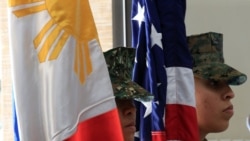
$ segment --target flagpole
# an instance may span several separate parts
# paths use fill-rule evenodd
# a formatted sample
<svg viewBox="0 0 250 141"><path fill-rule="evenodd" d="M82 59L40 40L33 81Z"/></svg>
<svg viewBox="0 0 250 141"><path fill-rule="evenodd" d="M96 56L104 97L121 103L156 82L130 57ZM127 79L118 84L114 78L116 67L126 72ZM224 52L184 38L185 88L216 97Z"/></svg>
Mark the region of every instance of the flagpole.
<svg viewBox="0 0 250 141"><path fill-rule="evenodd" d="M120 1L116 0L112 0L112 12L113 34L113 47L123 46L127 46L127 40L126 35L127 37L126 26L127 26L126 21L126 0L122 0Z"/></svg>
<svg viewBox="0 0 250 141"><path fill-rule="evenodd" d="M123 17L122 15L123 19L123 39L124 43L123 41L125 47L126 45L126 40L127 42L126 35L126 5L125 0L122 0L122 9Z"/></svg>

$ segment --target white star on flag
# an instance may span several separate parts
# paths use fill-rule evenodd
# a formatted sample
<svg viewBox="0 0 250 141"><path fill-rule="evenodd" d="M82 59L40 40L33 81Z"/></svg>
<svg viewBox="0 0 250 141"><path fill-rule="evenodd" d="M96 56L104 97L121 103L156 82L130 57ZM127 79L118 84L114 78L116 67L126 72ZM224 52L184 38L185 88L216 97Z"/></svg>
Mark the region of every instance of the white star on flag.
<svg viewBox="0 0 250 141"><path fill-rule="evenodd" d="M134 135L134 137L140 138L139 137L139 131L136 131Z"/></svg>
<svg viewBox="0 0 250 141"><path fill-rule="evenodd" d="M152 23L151 28L151 36L150 34L151 42L151 47L154 47L152 46L156 44L157 45L162 49L163 49L161 40L162 38L162 34L157 32L154 25Z"/></svg>
<svg viewBox="0 0 250 141"><path fill-rule="evenodd" d="M158 87L163 83L157 83L157 87Z"/></svg>
<svg viewBox="0 0 250 141"><path fill-rule="evenodd" d="M149 63L147 58L145 58L146 60L146 65L148 69L149 67Z"/></svg>
<svg viewBox="0 0 250 141"><path fill-rule="evenodd" d="M147 102L142 102L142 103L146 108L144 115L144 118L148 116L148 115L152 113L152 105L151 101Z"/></svg>
<svg viewBox="0 0 250 141"><path fill-rule="evenodd" d="M138 5L138 13L131 19L133 20L137 20L140 28L141 24L144 20L144 14L145 10L144 6L142 7L139 2Z"/></svg>

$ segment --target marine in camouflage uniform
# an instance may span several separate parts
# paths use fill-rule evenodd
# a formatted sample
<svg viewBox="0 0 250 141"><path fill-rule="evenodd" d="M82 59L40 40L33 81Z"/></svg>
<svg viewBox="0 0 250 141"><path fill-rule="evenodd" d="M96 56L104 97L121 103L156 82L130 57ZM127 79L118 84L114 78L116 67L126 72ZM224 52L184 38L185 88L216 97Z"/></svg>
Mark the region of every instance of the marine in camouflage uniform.
<svg viewBox="0 0 250 141"><path fill-rule="evenodd" d="M229 121L233 114L233 107L230 101L234 96L234 94L229 85L240 85L247 81L247 76L234 68L226 64L225 63L223 55L223 34L214 32L209 32L197 35L192 35L187 37L187 41L189 48L191 54L193 59L193 71L195 78L195 89L196 103L198 124L200 132L200 140L207 141L206 135L213 132L221 132L227 129Z"/></svg>
<svg viewBox="0 0 250 141"><path fill-rule="evenodd" d="M135 50L134 48L124 47L118 47L105 52L104 53L111 81L114 93L116 103L119 115L122 130L124 139L124 141L134 141L134 135L136 131L136 108L134 102L134 100L141 101L149 101L153 99L153 96L143 88L136 83L132 81L132 73L134 64L135 54Z"/></svg>

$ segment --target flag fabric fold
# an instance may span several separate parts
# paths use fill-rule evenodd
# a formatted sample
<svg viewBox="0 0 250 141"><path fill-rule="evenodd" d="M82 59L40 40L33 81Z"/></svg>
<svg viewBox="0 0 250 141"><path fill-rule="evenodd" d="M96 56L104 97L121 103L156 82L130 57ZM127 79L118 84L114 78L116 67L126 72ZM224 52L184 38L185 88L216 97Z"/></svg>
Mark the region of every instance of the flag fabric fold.
<svg viewBox="0 0 250 141"><path fill-rule="evenodd" d="M44 141L59 141L63 140L74 141L86 140L91 141L104 140L115 141L119 141L123 140L119 118L114 98L111 84L103 53L98 41L98 37L88 0L76 1L71 1L67 0L62 2L58 0L51 1L23 0L9 0L9 19L11 58L13 82L14 104L14 111L16 115L17 125L15 129L16 140L27 141L33 141L37 140Z"/></svg>
<svg viewBox="0 0 250 141"><path fill-rule="evenodd" d="M194 85L194 80L192 70L192 59L187 46L185 25L184 21L186 8L186 0L132 0L132 12L131 16L132 24L132 46L137 48L135 64L133 72L133 80L144 87L154 95L154 101L151 103L136 103L137 109L137 131L135 136L135 140L142 141L163 141L170 140L193 141L198 141L198 130L195 106Z"/></svg>

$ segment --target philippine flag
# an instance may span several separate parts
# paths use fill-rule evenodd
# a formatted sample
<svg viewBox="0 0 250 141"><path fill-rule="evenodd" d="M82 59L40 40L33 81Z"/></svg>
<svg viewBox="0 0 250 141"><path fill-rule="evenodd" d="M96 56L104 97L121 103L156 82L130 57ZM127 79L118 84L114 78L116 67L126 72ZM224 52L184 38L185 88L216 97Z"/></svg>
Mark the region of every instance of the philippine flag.
<svg viewBox="0 0 250 141"><path fill-rule="evenodd" d="M15 132L18 139L22 141L58 141L65 140L74 141L78 140L93 141L122 141L123 139L117 110L114 98L110 80L103 53L98 41L98 37L88 0L53 0L49 1L41 0L9 0L9 15L10 41L12 64L12 69L15 110L17 127Z"/></svg>

